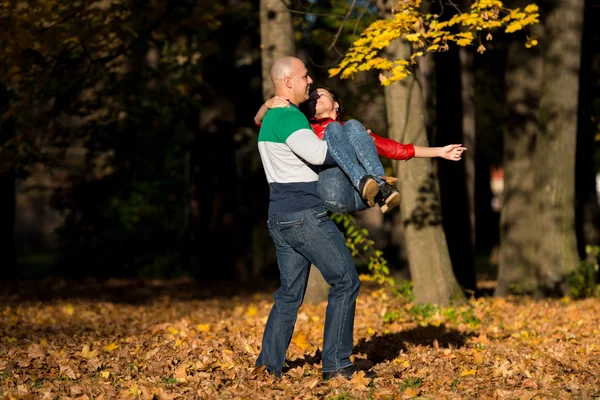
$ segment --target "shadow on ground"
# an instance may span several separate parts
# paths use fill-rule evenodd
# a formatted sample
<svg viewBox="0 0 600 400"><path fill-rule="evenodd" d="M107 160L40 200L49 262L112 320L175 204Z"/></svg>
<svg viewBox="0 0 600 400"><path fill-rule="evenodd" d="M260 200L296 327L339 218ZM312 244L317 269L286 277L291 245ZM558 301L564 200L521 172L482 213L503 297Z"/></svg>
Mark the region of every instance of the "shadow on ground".
<svg viewBox="0 0 600 400"><path fill-rule="evenodd" d="M353 354L365 354L367 359L375 365L384 362L388 362L394 360L403 352L407 352L410 347L421 346L430 346L434 348L450 348L455 349L465 346L467 338L472 335L454 329L450 329L442 325L439 326L427 325L413 328L394 333L379 335L374 335L367 339L364 338L360 339L353 349ZM302 358L287 361L288 368L283 371L297 367L301 367L307 364L313 366L321 362L321 353L319 349L313 354L307 354ZM356 361L359 366L363 364L358 358ZM370 367L370 362L364 364Z"/></svg>

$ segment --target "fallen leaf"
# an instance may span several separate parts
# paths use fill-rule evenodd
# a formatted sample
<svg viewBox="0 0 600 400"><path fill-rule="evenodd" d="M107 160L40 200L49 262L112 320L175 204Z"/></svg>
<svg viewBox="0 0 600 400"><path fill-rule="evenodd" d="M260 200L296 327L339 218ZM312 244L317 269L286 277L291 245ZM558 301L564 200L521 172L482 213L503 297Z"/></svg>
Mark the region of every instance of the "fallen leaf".
<svg viewBox="0 0 600 400"><path fill-rule="evenodd" d="M103 350L107 352L110 352L118 348L118 345L114 342L110 343L110 344L103 347Z"/></svg>
<svg viewBox="0 0 600 400"><path fill-rule="evenodd" d="M80 357L88 360L97 356L99 352L95 350L91 351L90 350L89 345L84 345L81 351L76 353L75 354Z"/></svg>
<svg viewBox="0 0 600 400"><path fill-rule="evenodd" d="M367 385L369 385L371 381L371 379L365 377L365 372L363 371L359 371L355 373L354 373L350 381L353 387L357 389L365 389Z"/></svg>
<svg viewBox="0 0 600 400"><path fill-rule="evenodd" d="M403 393L403 395L410 397L414 397L419 395L420 391L420 389L418 388L408 387Z"/></svg>

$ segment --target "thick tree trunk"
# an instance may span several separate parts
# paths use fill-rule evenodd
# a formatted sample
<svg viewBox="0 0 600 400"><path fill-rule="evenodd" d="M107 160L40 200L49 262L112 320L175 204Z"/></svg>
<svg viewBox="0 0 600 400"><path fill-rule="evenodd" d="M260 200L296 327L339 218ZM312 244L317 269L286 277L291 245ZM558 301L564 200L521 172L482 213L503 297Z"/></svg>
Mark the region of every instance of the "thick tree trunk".
<svg viewBox="0 0 600 400"><path fill-rule="evenodd" d="M284 0L260 0L261 53L263 88L263 97L265 101L274 95L274 91L270 76L270 70L273 63L279 57L296 54L291 13L286 9L288 2ZM316 304L327 299L329 287L320 272L312 265L305 297L306 302ZM254 237L263 237L267 234L265 224L261 223L254 228ZM262 245L256 241L252 249L261 249ZM260 257L261 261L267 257Z"/></svg>
<svg viewBox="0 0 600 400"><path fill-rule="evenodd" d="M539 234L532 229L536 213L533 207L534 181L535 172L533 162L536 138L539 132L538 124L539 91L541 86L542 68L542 58L541 49L536 47L527 49L519 39L509 45L506 78L506 100L508 107L508 115L504 137L504 188L500 221L500 242L498 280L495 292L495 296L507 296L510 292L525 293L535 293L537 289L534 250L536 246L535 241ZM535 26L532 32L541 37L543 30L540 26Z"/></svg>
<svg viewBox="0 0 600 400"><path fill-rule="evenodd" d="M290 56L295 55L295 45L293 28L292 23L292 15L286 7L289 5L287 0L260 0L260 24L263 91L264 101L273 96L274 90L271 82L270 73L271 66L276 59L283 56Z"/></svg>
<svg viewBox="0 0 600 400"><path fill-rule="evenodd" d="M476 281L472 235L469 195L466 175L465 164L440 159L433 161L438 163L438 173L440 184L440 192L443 220L443 225L447 240L454 273L460 285L471 292L476 292ZM461 80L463 72L459 56L459 50L453 46L449 51L435 55L437 114L436 123L437 131L433 145L440 146L452 143L463 143L464 108L470 110L470 115L474 116L473 105L473 98L468 96L469 91L473 94L473 87L468 87L463 92L463 85ZM475 134L472 126L471 135ZM463 105L463 99L468 101ZM472 118L469 123L475 123ZM472 150L465 153L469 155ZM465 76L469 71L464 71Z"/></svg>
<svg viewBox="0 0 600 400"><path fill-rule="evenodd" d="M600 210L596 188L596 176L597 172L595 162L596 145L594 135L597 123L594 119L594 111L593 107L594 95L600 91L600 80L596 75L599 71L593 71L594 59L599 59L598 52L593 50L600 48L600 34L594 34L597 29L597 22L600 18L600 7L592 5L592 1L587 1L584 15L584 28L582 44L582 63L579 78L580 85L576 169L576 225L579 253L580 257L586 257L585 249L587 245L600 245Z"/></svg>
<svg viewBox="0 0 600 400"><path fill-rule="evenodd" d="M437 179L434 173L431 159L414 159L407 162L394 161L394 166L403 198L400 211L401 221L405 228L405 239L411 276L414 284L415 301L420 304L429 303L444 305L463 302L465 297L454 275L443 229ZM389 137L400 142L424 146L429 145L425 127L425 111L421 89L413 74L403 80L385 89ZM409 59L411 50L410 45L397 41L388 49L390 57L397 59Z"/></svg>
<svg viewBox="0 0 600 400"><path fill-rule="evenodd" d="M546 27L546 46L544 56L544 70L540 100L540 133L536 148L535 166L536 176L535 208L538 213L538 223L535 230L540 233L540 245L537 251L538 273L540 284L544 291L556 294L566 294L565 278L577 265L579 261L576 244L574 213L575 191L575 163L579 86L579 70L580 66L584 0L556 0L547 14Z"/></svg>

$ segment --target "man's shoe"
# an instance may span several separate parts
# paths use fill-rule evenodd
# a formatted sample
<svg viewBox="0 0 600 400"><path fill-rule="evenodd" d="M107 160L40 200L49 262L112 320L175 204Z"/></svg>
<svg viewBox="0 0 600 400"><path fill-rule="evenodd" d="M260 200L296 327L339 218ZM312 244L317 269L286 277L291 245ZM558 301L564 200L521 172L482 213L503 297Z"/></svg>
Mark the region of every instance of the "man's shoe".
<svg viewBox="0 0 600 400"><path fill-rule="evenodd" d="M341 376L349 380L350 380L355 373L362 371L359 367L354 364L350 365L350 366L336 370L332 371L323 372L322 374L323 380L328 380L336 377ZM376 377L377 373L371 370L363 371L365 373L365 377L371 379Z"/></svg>
<svg viewBox="0 0 600 400"><path fill-rule="evenodd" d="M370 207L373 207L375 204L375 197L378 193L380 189L375 178L371 175L364 175L359 182L359 190L363 198L366 200Z"/></svg>
<svg viewBox="0 0 600 400"><path fill-rule="evenodd" d="M389 184L383 183L379 188L381 193L381 197L378 201L380 208L382 213L385 214L395 207L399 205L401 201L401 197L400 192L396 189L392 188Z"/></svg>

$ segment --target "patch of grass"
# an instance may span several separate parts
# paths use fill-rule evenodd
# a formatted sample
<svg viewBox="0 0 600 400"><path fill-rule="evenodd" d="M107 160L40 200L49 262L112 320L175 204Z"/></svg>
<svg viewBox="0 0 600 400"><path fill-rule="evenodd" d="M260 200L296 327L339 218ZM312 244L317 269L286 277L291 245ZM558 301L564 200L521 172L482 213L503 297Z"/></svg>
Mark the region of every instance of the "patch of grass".
<svg viewBox="0 0 600 400"><path fill-rule="evenodd" d="M450 385L450 389L453 391L455 391L457 389L459 382L459 380L457 379L453 379Z"/></svg>
<svg viewBox="0 0 600 400"><path fill-rule="evenodd" d="M174 377L163 377L162 379L162 383L167 384L165 385L170 385L178 383L177 379Z"/></svg>
<svg viewBox="0 0 600 400"><path fill-rule="evenodd" d="M422 384L422 378L416 377L408 377L400 384L400 388L402 392L409 388L417 388L421 386Z"/></svg>
<svg viewBox="0 0 600 400"><path fill-rule="evenodd" d="M409 311L409 316L419 319L426 320L430 318L438 312L439 307L433 304L428 303L426 304L418 304L413 306Z"/></svg>
<svg viewBox="0 0 600 400"><path fill-rule="evenodd" d="M403 298L407 301L412 303L415 299L415 298L413 290L414 283L412 281L408 280L404 280L394 289L395 293Z"/></svg>
<svg viewBox="0 0 600 400"><path fill-rule="evenodd" d="M384 323L392 323L397 320L401 318L402 313L398 310L392 310L394 311L389 311L384 314L383 319Z"/></svg>

